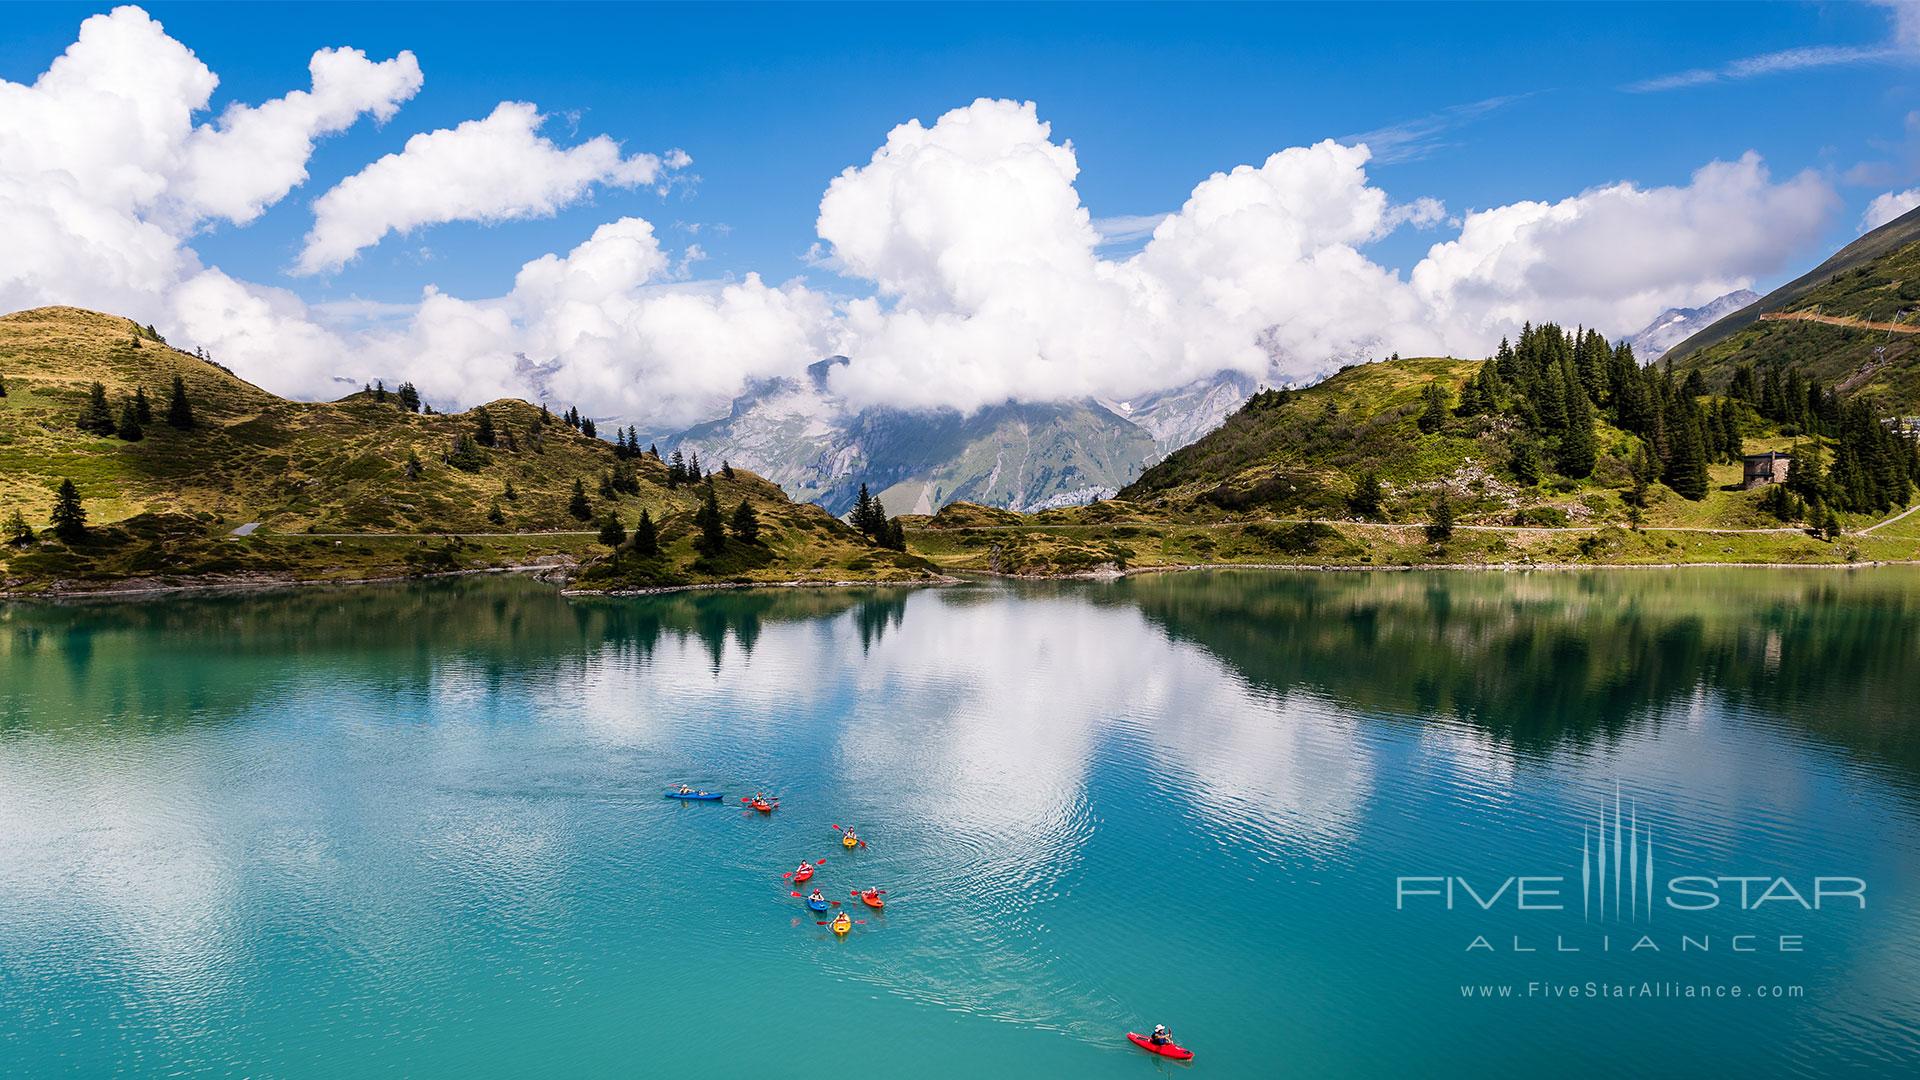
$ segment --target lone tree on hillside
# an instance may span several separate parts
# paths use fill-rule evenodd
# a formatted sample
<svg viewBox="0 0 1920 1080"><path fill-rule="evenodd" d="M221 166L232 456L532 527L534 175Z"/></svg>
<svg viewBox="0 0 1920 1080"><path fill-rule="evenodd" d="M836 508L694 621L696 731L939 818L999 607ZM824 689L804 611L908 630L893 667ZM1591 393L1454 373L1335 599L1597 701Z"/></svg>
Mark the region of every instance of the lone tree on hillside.
<svg viewBox="0 0 1920 1080"><path fill-rule="evenodd" d="M1358 517L1366 519L1375 519L1380 516L1383 493L1378 475L1370 469L1358 478L1353 495L1349 499L1349 509Z"/></svg>
<svg viewBox="0 0 1920 1080"><path fill-rule="evenodd" d="M576 477L568 505L568 513L578 520L583 521L589 520L592 515L592 508L583 482Z"/></svg>
<svg viewBox="0 0 1920 1080"><path fill-rule="evenodd" d="M57 491L51 518L55 535L64 540L76 540L85 534L87 515L76 487L70 479L63 479Z"/></svg>
<svg viewBox="0 0 1920 1080"><path fill-rule="evenodd" d="M497 436L490 414L484 405L475 408L475 430L474 439L480 446L491 447L496 446Z"/></svg>
<svg viewBox="0 0 1920 1080"><path fill-rule="evenodd" d="M1417 426L1422 433L1431 434L1438 431L1444 424L1448 411L1448 397L1438 380L1432 380L1427 384L1422 393L1424 408L1417 422Z"/></svg>
<svg viewBox="0 0 1920 1080"><path fill-rule="evenodd" d="M697 545L702 553L710 556L718 554L725 550L726 538L725 525L713 486L709 482L705 486L702 504L696 513L695 522L701 533Z"/></svg>
<svg viewBox="0 0 1920 1080"><path fill-rule="evenodd" d="M597 538L600 543L616 550L628 539L626 529L616 514L609 512L599 524Z"/></svg>
<svg viewBox="0 0 1920 1080"><path fill-rule="evenodd" d="M632 533L632 546L636 554L643 558L652 558L659 554L658 532L648 511L643 509Z"/></svg>
<svg viewBox="0 0 1920 1080"><path fill-rule="evenodd" d="M139 419L139 411L135 402L130 399L123 403L115 432L120 439L131 442L141 440L145 435Z"/></svg>
<svg viewBox="0 0 1920 1080"><path fill-rule="evenodd" d="M150 400L145 393L143 388L136 387L133 402L138 422L142 425L150 424L153 418Z"/></svg>
<svg viewBox="0 0 1920 1080"><path fill-rule="evenodd" d="M404 472L406 479L410 481L418 479L423 470L423 466L415 451L410 448L407 459L404 465Z"/></svg>
<svg viewBox="0 0 1920 1080"><path fill-rule="evenodd" d="M1444 543L1452 538L1454 530L1454 512L1451 498L1447 489L1443 486L1435 498L1432 509L1432 517L1425 527L1425 534L1428 540L1437 543Z"/></svg>
<svg viewBox="0 0 1920 1080"><path fill-rule="evenodd" d="M420 412L422 401L415 385L409 381L401 383L397 389L396 394L400 407L409 412Z"/></svg>
<svg viewBox="0 0 1920 1080"><path fill-rule="evenodd" d="M757 543L759 537L760 527L757 515L749 501L743 498L733 513L730 520L730 530L737 539L748 544Z"/></svg>
<svg viewBox="0 0 1920 1080"><path fill-rule="evenodd" d="M31 527L20 510L16 507L8 517L4 527L5 541L9 546L24 547L33 544L35 537Z"/></svg>
<svg viewBox="0 0 1920 1080"><path fill-rule="evenodd" d="M89 392L89 401L79 420L78 425L81 430L104 436L114 434L117 426L107 400L104 385L97 381L92 383Z"/></svg>
<svg viewBox="0 0 1920 1080"><path fill-rule="evenodd" d="M506 518L497 497L491 504L487 516L488 523L498 526L506 524Z"/></svg>
<svg viewBox="0 0 1920 1080"><path fill-rule="evenodd" d="M182 430L191 429L194 425L194 416L182 376L174 375L169 396L166 420L169 426Z"/></svg>

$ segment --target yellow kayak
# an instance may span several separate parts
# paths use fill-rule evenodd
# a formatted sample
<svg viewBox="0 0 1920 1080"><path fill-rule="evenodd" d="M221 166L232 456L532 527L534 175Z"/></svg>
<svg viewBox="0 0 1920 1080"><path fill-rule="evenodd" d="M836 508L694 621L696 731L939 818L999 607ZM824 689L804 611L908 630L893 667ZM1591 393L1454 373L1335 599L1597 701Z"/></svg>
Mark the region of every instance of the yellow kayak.
<svg viewBox="0 0 1920 1080"><path fill-rule="evenodd" d="M846 913L842 912L831 922L831 930L838 935L846 935L850 930L852 923L851 919Z"/></svg>
<svg viewBox="0 0 1920 1080"><path fill-rule="evenodd" d="M859 841L854 835L843 835L842 842L843 847L850 848L856 847Z"/></svg>

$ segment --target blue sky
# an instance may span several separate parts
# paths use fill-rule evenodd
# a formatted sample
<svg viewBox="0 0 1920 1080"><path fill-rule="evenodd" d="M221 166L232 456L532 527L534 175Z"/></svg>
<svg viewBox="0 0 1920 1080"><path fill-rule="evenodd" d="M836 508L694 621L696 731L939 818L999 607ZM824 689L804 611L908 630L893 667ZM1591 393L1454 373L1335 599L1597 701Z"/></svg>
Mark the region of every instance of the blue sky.
<svg viewBox="0 0 1920 1080"><path fill-rule="evenodd" d="M1371 136L1367 181L1397 204L1436 198L1455 222L1467 211L1569 197L1622 179L1644 188L1687 184L1694 169L1757 151L1776 183L1812 169L1830 192L1830 204L1782 250L1701 271L1699 289L1737 278L1765 286L1794 275L1857 233L1870 199L1915 186L1920 147L1906 120L1916 104L1917 53L1895 46L1896 10L1875 4L1522 5L861 5L685 6L454 4L216 5L153 3L144 8L220 78L203 124L231 102L258 103L307 85L307 59L321 47L355 46L377 61L411 50L424 83L383 125L366 118L316 142L305 181L245 226L209 218L185 241L201 264L316 304L351 297L412 305L427 285L467 299L503 296L525 261L573 249L603 224L628 215L648 219L669 251L700 244L696 278L731 280L756 271L772 284L798 276L834 298L889 291L885 269L842 276L808 259L824 189L841 170L865 164L895 126L915 118L926 124L981 97L1034 102L1055 143L1072 142L1078 196L1094 218L1172 212L1208 175L1323 139ZM685 149L693 163L666 192L598 184L550 216L492 224L458 220L387 238L332 274L288 276L321 194L414 135L486 116L501 101L532 101L549 119L541 133L563 147L605 134L631 153ZM11 5L0 11L0 79L30 84L104 5ZM1812 48L1838 50L1837 61L1647 91L1635 86L1684 72L1733 72L1741 60ZM1380 266L1405 275L1452 226L1396 229L1357 243Z"/></svg>
<svg viewBox="0 0 1920 1080"><path fill-rule="evenodd" d="M365 124L320 144L305 187L248 229L223 229L199 246L209 260L250 279L272 279L296 254L308 199L417 132L484 115L499 99L528 100L557 118L549 135L606 133L632 150L687 149L700 182L663 199L649 192L604 191L548 220L492 226L452 224L384 245L330 280L296 284L308 296L410 299L428 279L455 293L502 293L523 260L577 243L595 224L621 213L731 227L725 236L704 229L705 273L817 274L804 263L821 192L836 172L865 160L895 123L934 116L982 96L1031 100L1081 156L1080 192L1095 217L1170 211L1207 175L1298 144L1407 125L1491 99L1516 99L1429 136L1412 160L1373 165L1376 180L1403 199L1426 194L1459 209L1566 196L1608 180L1676 184L1706 161L1758 149L1776 173L1890 162L1887 185L1846 189L1854 213L1837 217L1821 243L1844 243L1873 193L1913 182L1915 162L1880 148L1903 138L1902 118L1920 103L1920 66L1860 63L1653 93L1623 92L1631 82L1810 44L1870 45L1888 38L1888 13L1868 4L1484 5L746 5L260 5L154 3L145 7L222 78L214 102L265 100L303 82L308 55L321 46L353 45L378 58L412 49L426 76L423 91L383 128ZM9 5L0 77L29 82L69 43L82 17L113 5ZM1386 262L1409 264L1432 237L1402 232L1381 245Z"/></svg>

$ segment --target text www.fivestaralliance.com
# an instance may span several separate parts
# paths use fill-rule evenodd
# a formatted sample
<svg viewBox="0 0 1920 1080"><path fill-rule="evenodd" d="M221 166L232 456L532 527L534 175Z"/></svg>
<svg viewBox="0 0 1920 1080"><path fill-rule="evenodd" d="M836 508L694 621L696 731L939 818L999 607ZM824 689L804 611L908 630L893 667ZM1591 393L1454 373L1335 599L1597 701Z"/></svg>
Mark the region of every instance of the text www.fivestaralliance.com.
<svg viewBox="0 0 1920 1080"><path fill-rule="evenodd" d="M1804 986L1797 984L1686 983L1659 981L1626 983L1590 981L1575 983L1537 982L1524 984L1504 983L1459 985L1460 997L1468 999L1562 1000L1617 1000L1640 999L1695 1000L1762 999L1799 999L1805 997Z"/></svg>

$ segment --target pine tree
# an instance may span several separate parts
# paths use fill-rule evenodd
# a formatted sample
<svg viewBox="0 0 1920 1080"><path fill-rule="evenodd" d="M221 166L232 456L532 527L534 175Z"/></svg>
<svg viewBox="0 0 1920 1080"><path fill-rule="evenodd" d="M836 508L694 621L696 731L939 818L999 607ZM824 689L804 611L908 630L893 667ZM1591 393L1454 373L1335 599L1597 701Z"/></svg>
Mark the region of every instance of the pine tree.
<svg viewBox="0 0 1920 1080"><path fill-rule="evenodd" d="M411 413L416 413L421 411L423 403L420 394L412 382L408 381L400 384L396 392L398 402L401 408Z"/></svg>
<svg viewBox="0 0 1920 1080"><path fill-rule="evenodd" d="M1509 467L1519 484L1526 486L1538 484L1542 476L1539 453L1534 444L1528 441L1522 441L1515 444L1509 462Z"/></svg>
<svg viewBox="0 0 1920 1080"><path fill-rule="evenodd" d="M717 502L717 496L712 484L708 482L705 486L702 504L696 513L695 523L701 534L698 545L703 553L710 556L720 554L725 548L726 540L725 523Z"/></svg>
<svg viewBox="0 0 1920 1080"><path fill-rule="evenodd" d="M106 436L114 434L117 426L106 397L104 385L99 382L93 382L89 391L89 402L78 423L79 429L98 435Z"/></svg>
<svg viewBox="0 0 1920 1080"><path fill-rule="evenodd" d="M20 510L16 507L8 517L4 527L5 541L9 546L20 547L31 545L35 538L31 527Z"/></svg>
<svg viewBox="0 0 1920 1080"><path fill-rule="evenodd" d="M648 511L643 509L632 535L632 546L636 554L643 558L651 558L659 555L658 535L655 525Z"/></svg>
<svg viewBox="0 0 1920 1080"><path fill-rule="evenodd" d="M137 387L133 399L136 419L142 426L151 423L153 418L150 401L142 388Z"/></svg>
<svg viewBox="0 0 1920 1080"><path fill-rule="evenodd" d="M758 541L760 527L757 515L749 501L743 498L733 513L730 520L730 530L736 538L745 543L752 544Z"/></svg>
<svg viewBox="0 0 1920 1080"><path fill-rule="evenodd" d="M592 515L592 508L583 481L577 478L574 482L571 496L568 505L568 513L578 520L585 521L590 519Z"/></svg>
<svg viewBox="0 0 1920 1080"><path fill-rule="evenodd" d="M1646 508L1648 492L1654 476L1654 464L1643 441L1636 448L1630 464L1630 476L1631 484L1627 500L1628 504L1635 509Z"/></svg>
<svg viewBox="0 0 1920 1080"><path fill-rule="evenodd" d="M700 482L705 476L696 451L689 454L687 469L687 481L692 482Z"/></svg>
<svg viewBox="0 0 1920 1080"><path fill-rule="evenodd" d="M506 518L500 502L497 498L491 504L487 516L488 522L496 526L505 524Z"/></svg>
<svg viewBox="0 0 1920 1080"><path fill-rule="evenodd" d="M191 429L194 425L193 411L183 380L180 375L175 375L170 389L166 421L169 426L179 430Z"/></svg>
<svg viewBox="0 0 1920 1080"><path fill-rule="evenodd" d="M596 428L593 420L589 418L583 418L582 423L582 433L590 438L596 437Z"/></svg>
<svg viewBox="0 0 1920 1080"><path fill-rule="evenodd" d="M1357 517L1364 519L1377 519L1380 515L1383 492L1378 475L1372 469L1361 474L1356 483L1354 493L1349 497L1348 504L1350 511Z"/></svg>
<svg viewBox="0 0 1920 1080"><path fill-rule="evenodd" d="M72 541L83 536L86 530L87 515L76 487L70 479L63 479L57 491L51 518L54 534L64 540Z"/></svg>
<svg viewBox="0 0 1920 1080"><path fill-rule="evenodd" d="M501 497L509 502L513 502L517 501L518 495L517 491L512 482L509 480L504 483Z"/></svg>
<svg viewBox="0 0 1920 1080"><path fill-rule="evenodd" d="M603 545L616 549L627 540L627 534L624 526L616 514L608 513L601 522L598 531L597 539Z"/></svg>
<svg viewBox="0 0 1920 1080"><path fill-rule="evenodd" d="M474 439L480 446L489 447L496 446L497 436L489 411L484 406L480 406L475 409L475 430Z"/></svg>
<svg viewBox="0 0 1920 1080"><path fill-rule="evenodd" d="M1436 379L1428 383L1423 391L1424 408L1417 421L1418 429L1425 434L1434 434L1444 425L1448 409L1446 392Z"/></svg>
<svg viewBox="0 0 1920 1080"><path fill-rule="evenodd" d="M143 439L144 431L139 421L137 406L131 398L123 403L115 429L115 434L124 441L134 442Z"/></svg>
<svg viewBox="0 0 1920 1080"><path fill-rule="evenodd" d="M377 380L373 392L374 400L378 403L384 404L387 399L387 391L382 380Z"/></svg>
<svg viewBox="0 0 1920 1080"><path fill-rule="evenodd" d="M1707 464L1700 433L1698 419L1691 405L1691 399L1682 398L1670 432L1671 449L1665 476L1668 486L1683 497L1693 501L1705 499L1709 484Z"/></svg>
<svg viewBox="0 0 1920 1080"><path fill-rule="evenodd" d="M408 481L417 480L423 470L423 465L415 452L410 447L404 467L404 475Z"/></svg>
<svg viewBox="0 0 1920 1080"><path fill-rule="evenodd" d="M735 473L729 462L723 459L722 474L726 479L731 480L735 479Z"/></svg>
<svg viewBox="0 0 1920 1080"><path fill-rule="evenodd" d="M1425 527L1424 531L1428 540L1437 543L1443 543L1451 539L1454 529L1454 513L1449 491L1442 485L1433 503L1431 519Z"/></svg>
<svg viewBox="0 0 1920 1080"><path fill-rule="evenodd" d="M874 509L878 501L872 496L867 485L863 482L860 486L855 505L850 515L849 521L852 527L864 535L871 536L876 528Z"/></svg>
<svg viewBox="0 0 1920 1080"><path fill-rule="evenodd" d="M906 539L904 527L899 518L893 518L888 523L885 537L883 541L883 546L896 551L906 551Z"/></svg>
<svg viewBox="0 0 1920 1080"><path fill-rule="evenodd" d="M672 453L667 469L667 486L669 490L675 489L688 478L685 458L681 450L676 448Z"/></svg>
<svg viewBox="0 0 1920 1080"><path fill-rule="evenodd" d="M1592 409L1586 392L1580 384L1576 382L1568 384L1565 411L1567 428L1562 436L1559 451L1559 467L1562 474L1575 479L1584 479L1592 473L1596 463L1597 447L1593 427Z"/></svg>

